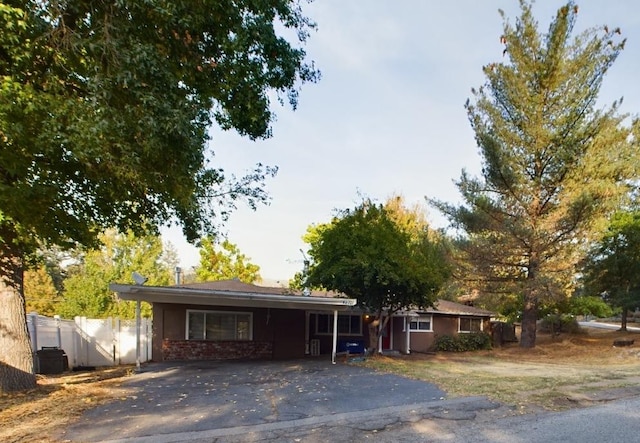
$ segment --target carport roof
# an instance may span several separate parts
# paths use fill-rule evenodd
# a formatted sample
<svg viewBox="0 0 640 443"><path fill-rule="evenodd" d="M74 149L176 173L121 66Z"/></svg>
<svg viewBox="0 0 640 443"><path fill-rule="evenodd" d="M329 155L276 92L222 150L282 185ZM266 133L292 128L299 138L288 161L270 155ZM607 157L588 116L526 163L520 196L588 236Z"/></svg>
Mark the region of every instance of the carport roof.
<svg viewBox="0 0 640 443"><path fill-rule="evenodd" d="M357 300L338 296L334 293L313 291L309 296L284 288L265 287L244 283L234 279L224 281L187 284L178 286L153 286L118 284L114 283L110 285L110 289L118 294L121 299L126 300L144 301L152 303L163 303L220 306L253 307L260 307L313 310L346 310L356 305Z"/></svg>

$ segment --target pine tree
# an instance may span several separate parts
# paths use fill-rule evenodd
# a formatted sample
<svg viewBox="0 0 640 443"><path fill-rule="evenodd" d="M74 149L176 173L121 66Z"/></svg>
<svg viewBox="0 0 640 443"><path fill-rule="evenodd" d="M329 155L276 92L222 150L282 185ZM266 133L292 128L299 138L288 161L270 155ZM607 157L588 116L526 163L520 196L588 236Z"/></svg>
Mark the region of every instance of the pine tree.
<svg viewBox="0 0 640 443"><path fill-rule="evenodd" d="M639 160L637 141L638 124L626 125L629 117L619 112L620 100L603 109L596 109L599 90L605 75L623 49L625 43L618 28L592 28L572 37L579 8L571 1L559 9L546 34L540 34L530 3L521 0L521 14L512 25L501 10L505 28L500 41L505 45L503 62L489 64L483 68L486 82L465 105L483 161L481 176L475 179L463 171L457 185L464 199L460 206L431 201L464 231L461 243L471 275L477 276L485 293L517 296L521 300L522 324L521 347L535 347L538 307L547 298L563 297L570 292L576 265L592 235L602 229L604 220L628 193L629 181L637 177Z"/></svg>

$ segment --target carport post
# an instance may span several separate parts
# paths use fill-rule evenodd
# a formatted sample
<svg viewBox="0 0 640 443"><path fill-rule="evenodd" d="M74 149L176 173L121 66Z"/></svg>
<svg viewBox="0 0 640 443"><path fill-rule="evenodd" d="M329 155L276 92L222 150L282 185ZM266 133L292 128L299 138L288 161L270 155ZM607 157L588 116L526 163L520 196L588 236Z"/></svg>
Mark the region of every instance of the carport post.
<svg viewBox="0 0 640 443"><path fill-rule="evenodd" d="M405 323L405 338L406 342L405 344L406 354L410 354L410 339L411 335L410 326L410 317L405 315L404 319Z"/></svg>
<svg viewBox="0 0 640 443"><path fill-rule="evenodd" d="M334 309L333 314L334 318L333 331L333 335L332 356L332 364L336 364L337 342L337 337L338 315L338 311Z"/></svg>
<svg viewBox="0 0 640 443"><path fill-rule="evenodd" d="M141 303L139 298L136 302L136 370L140 372L140 346L141 324L141 318L140 309Z"/></svg>

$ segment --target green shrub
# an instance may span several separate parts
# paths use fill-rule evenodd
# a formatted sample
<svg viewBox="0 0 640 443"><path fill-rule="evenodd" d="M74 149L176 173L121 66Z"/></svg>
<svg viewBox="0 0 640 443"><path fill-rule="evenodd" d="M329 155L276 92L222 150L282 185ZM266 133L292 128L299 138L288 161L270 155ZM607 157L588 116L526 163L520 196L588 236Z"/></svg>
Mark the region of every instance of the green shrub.
<svg viewBox="0 0 640 443"><path fill-rule="evenodd" d="M437 338L435 342L435 348L437 351L460 352L491 349L492 345L491 336L486 333L472 333L468 334L460 334L454 337L452 336L444 335Z"/></svg>
<svg viewBox="0 0 640 443"><path fill-rule="evenodd" d="M601 297L589 296L573 296L569 301L569 313L576 315L589 315L601 318L611 317L613 314L613 310Z"/></svg>
<svg viewBox="0 0 640 443"><path fill-rule="evenodd" d="M568 333L575 333L579 331L580 327L576 319L573 315L561 314L549 314L541 320L539 329L542 331L556 334L561 332Z"/></svg>

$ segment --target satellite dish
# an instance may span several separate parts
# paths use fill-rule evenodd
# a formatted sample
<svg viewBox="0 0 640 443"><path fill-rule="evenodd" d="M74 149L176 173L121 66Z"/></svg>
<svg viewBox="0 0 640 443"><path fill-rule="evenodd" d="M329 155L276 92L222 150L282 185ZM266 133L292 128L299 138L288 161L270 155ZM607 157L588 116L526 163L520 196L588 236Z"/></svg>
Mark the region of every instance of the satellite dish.
<svg viewBox="0 0 640 443"><path fill-rule="evenodd" d="M137 285L142 285L147 282L148 278L134 271L132 274L133 279Z"/></svg>

